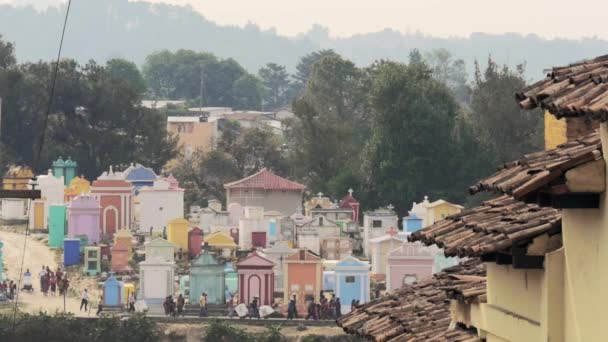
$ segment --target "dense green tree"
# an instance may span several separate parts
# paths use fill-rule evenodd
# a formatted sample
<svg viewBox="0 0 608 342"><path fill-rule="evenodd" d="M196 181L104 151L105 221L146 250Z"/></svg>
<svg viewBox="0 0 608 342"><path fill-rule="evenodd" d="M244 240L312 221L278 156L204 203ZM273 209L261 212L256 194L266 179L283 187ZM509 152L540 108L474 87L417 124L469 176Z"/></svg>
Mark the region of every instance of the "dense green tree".
<svg viewBox="0 0 608 342"><path fill-rule="evenodd" d="M22 64L0 71L0 95L3 99L2 135L3 155L13 156L13 161L35 166L38 172L43 172L58 155L70 156L79 163L80 171L90 179L96 177L110 165L126 165L134 161L154 166L158 171L167 160L174 158L177 152L175 138L167 137L165 116L140 106L143 91L141 77L133 64L120 60L112 60L105 67L92 62L81 67L75 61L67 59L60 61L55 93L46 132L43 125L49 98L49 91L54 65L43 62ZM45 139L40 160L34 165L43 132Z"/></svg>
<svg viewBox="0 0 608 342"><path fill-rule="evenodd" d="M15 64L16 60L14 52L14 45L10 42L5 41L2 39L2 35L0 35L0 70L5 69Z"/></svg>
<svg viewBox="0 0 608 342"><path fill-rule="evenodd" d="M291 160L292 174L305 182L310 190L327 192L330 186L337 193L329 193L335 196L343 194L352 184L345 184L339 181L353 180L343 175L358 175L354 170L358 168L360 151L365 144L369 130L369 124L366 119L367 109L366 83L367 73L359 69L351 62L336 56L323 58L313 66L312 73L302 96L293 102L293 108L296 118L287 123L288 150Z"/></svg>
<svg viewBox="0 0 608 342"><path fill-rule="evenodd" d="M404 65L392 62L383 62L376 66L370 99L373 110L373 134L366 150L365 171L370 200L368 204L374 206L392 203L402 213L411 206L411 202L425 195L453 199L453 184L460 172L450 167L457 166L451 162L455 151L454 131L456 119L459 114L459 107L447 87L432 78L432 71L423 64Z"/></svg>
<svg viewBox="0 0 608 342"><path fill-rule="evenodd" d="M262 104L262 99L264 90L260 79L250 74L245 74L235 81L233 87L233 94L234 100L233 105L234 109L247 110L261 110Z"/></svg>
<svg viewBox="0 0 608 342"><path fill-rule="evenodd" d="M264 102L263 104L265 110L277 110L288 103L290 94L290 84L289 75L287 72L285 67L274 63L268 63L267 65L259 70L258 74L264 86L265 90Z"/></svg>
<svg viewBox="0 0 608 342"><path fill-rule="evenodd" d="M491 149L494 156L494 163L500 163L513 160L526 153L537 150L542 149L542 113L538 110L530 111L522 110L513 99L514 94L526 86L523 66L519 66L515 71L505 66L500 67L489 57L487 68L482 72L476 63L475 78L473 86L471 103L472 117L477 132Z"/></svg>
<svg viewBox="0 0 608 342"><path fill-rule="evenodd" d="M293 75L294 81L292 84L292 94L296 95L303 91L312 73L313 68L314 64L321 60L325 57L336 57L339 55L331 49L327 49L325 50L321 50L310 53L302 57L299 62L296 66L296 73Z"/></svg>

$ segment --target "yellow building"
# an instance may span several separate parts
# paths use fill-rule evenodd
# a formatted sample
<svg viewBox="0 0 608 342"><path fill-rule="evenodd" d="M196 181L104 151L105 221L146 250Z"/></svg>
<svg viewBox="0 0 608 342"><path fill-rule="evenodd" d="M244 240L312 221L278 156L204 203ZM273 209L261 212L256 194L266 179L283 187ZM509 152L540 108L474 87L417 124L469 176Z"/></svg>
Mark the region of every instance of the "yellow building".
<svg viewBox="0 0 608 342"><path fill-rule="evenodd" d="M31 187L27 184L33 179L34 175L32 171L29 167L25 166L16 166L12 165L6 173L3 179L3 190L29 190Z"/></svg>
<svg viewBox="0 0 608 342"><path fill-rule="evenodd" d="M181 218L177 218L168 222L167 233L167 240L172 243L176 245L180 249L184 251L188 251L188 230L189 224L188 220Z"/></svg>
<svg viewBox="0 0 608 342"><path fill-rule="evenodd" d="M174 134L178 137L180 149L181 149L185 156L189 156L197 150L205 152L211 151L215 146L218 135L218 121L208 122L196 116L169 116L167 119L167 133Z"/></svg>
<svg viewBox="0 0 608 342"><path fill-rule="evenodd" d="M223 257L228 258L232 256L234 251L236 250L238 246L235 242L233 238L221 232L215 232L205 237L205 244L210 248L217 251L221 252Z"/></svg>

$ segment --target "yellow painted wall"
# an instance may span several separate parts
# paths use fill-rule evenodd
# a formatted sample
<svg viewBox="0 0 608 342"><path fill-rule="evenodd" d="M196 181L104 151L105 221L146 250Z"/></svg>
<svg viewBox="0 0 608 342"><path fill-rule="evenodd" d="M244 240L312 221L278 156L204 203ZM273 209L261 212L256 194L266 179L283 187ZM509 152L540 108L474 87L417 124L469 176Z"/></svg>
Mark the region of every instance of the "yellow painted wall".
<svg viewBox="0 0 608 342"><path fill-rule="evenodd" d="M44 224L44 202L33 202L34 208L34 229L45 229Z"/></svg>
<svg viewBox="0 0 608 342"><path fill-rule="evenodd" d="M185 251L188 250L188 228L189 222L182 218L178 218L168 222L167 233L167 240L173 243L183 250Z"/></svg>
<svg viewBox="0 0 608 342"><path fill-rule="evenodd" d="M505 309L532 320L539 322L541 318L540 314L541 306L541 291L543 270L529 270L513 269L512 266L502 265L498 265L494 263L487 263L487 270L488 277L487 290L488 303Z"/></svg>
<svg viewBox="0 0 608 342"><path fill-rule="evenodd" d="M547 111L545 111L544 116L544 122L545 126L544 130L545 142L545 149L552 149L563 143L567 142L567 131L566 120L563 118L558 120L558 119Z"/></svg>
<svg viewBox="0 0 608 342"><path fill-rule="evenodd" d="M564 252L565 274L564 305L566 309L564 319L567 323L565 332L567 341L602 341L606 340L605 318L603 314L608 305L608 205L605 193L600 196L600 209L563 209L562 226ZM608 155L608 127L607 123L602 123L600 129L604 155Z"/></svg>
<svg viewBox="0 0 608 342"><path fill-rule="evenodd" d="M188 123L193 125L192 132L188 133L184 132L178 132L178 128L179 124L186 124L184 123L175 123L171 122L167 124L167 131L176 134L179 139L179 145L184 148L191 147L193 151L199 149L205 152L212 151L215 137L215 122L200 122Z"/></svg>

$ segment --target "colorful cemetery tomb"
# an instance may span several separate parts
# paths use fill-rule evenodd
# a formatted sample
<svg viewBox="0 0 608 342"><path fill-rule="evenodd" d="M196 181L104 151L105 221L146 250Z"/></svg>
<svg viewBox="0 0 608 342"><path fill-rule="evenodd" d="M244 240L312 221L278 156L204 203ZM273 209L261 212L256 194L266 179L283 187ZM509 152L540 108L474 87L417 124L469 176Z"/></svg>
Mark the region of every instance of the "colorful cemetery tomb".
<svg viewBox="0 0 608 342"><path fill-rule="evenodd" d="M121 244L126 247L129 252L129 259L132 255L133 245L133 237L131 233L127 230L125 229L120 229L114 236L114 244L115 246Z"/></svg>
<svg viewBox="0 0 608 342"><path fill-rule="evenodd" d="M174 261L175 256L174 256L176 249L176 245L164 239L160 238L157 238L144 244L146 259L152 259L159 258L163 260L170 261Z"/></svg>
<svg viewBox="0 0 608 342"><path fill-rule="evenodd" d="M268 220L264 218L264 207L245 207L245 216L239 220L239 248L247 250L253 248L266 248L269 224Z"/></svg>
<svg viewBox="0 0 608 342"><path fill-rule="evenodd" d="M372 263L372 267L371 270L372 274L381 275L380 279L382 279L384 275L386 275L387 268L387 264L388 256L391 251L399 246L403 243L403 240L394 234L388 234L383 236L375 238L370 240L370 255Z"/></svg>
<svg viewBox="0 0 608 342"><path fill-rule="evenodd" d="M53 248L57 248L63 246L63 241L65 237L66 219L66 205L51 205L49 208L49 237L48 241L49 247Z"/></svg>
<svg viewBox="0 0 608 342"><path fill-rule="evenodd" d="M45 201L41 199L31 201L30 207L29 225L29 229L40 230L46 229L45 220Z"/></svg>
<svg viewBox="0 0 608 342"><path fill-rule="evenodd" d="M435 259L433 250L417 242L412 243L408 242L404 242L397 248L389 252L387 263L387 268L386 287L388 292L392 293L405 285L410 285L415 282L423 280L431 277L433 273L433 268Z"/></svg>
<svg viewBox="0 0 608 342"><path fill-rule="evenodd" d="M140 275L139 293L138 298L144 299L149 306L157 306L162 303L167 296L172 296L174 293L174 281L175 261L168 261L159 257L155 257L139 263Z"/></svg>
<svg viewBox="0 0 608 342"><path fill-rule="evenodd" d="M83 253L86 246L88 246L88 236L83 234L79 235L74 236L74 238L79 240L80 242L79 247L80 253Z"/></svg>
<svg viewBox="0 0 608 342"><path fill-rule="evenodd" d="M349 208L353 210L352 215L352 221L356 223L359 223L360 203L353 195L354 190L350 189L348 191L348 195L342 198L342 199L339 203L339 207L343 209L345 209Z"/></svg>
<svg viewBox="0 0 608 342"><path fill-rule="evenodd" d="M415 232L422 228L422 224L423 220L415 214L409 211L409 215L403 218L403 231L406 232L410 233Z"/></svg>
<svg viewBox="0 0 608 342"><path fill-rule="evenodd" d="M334 221L323 216L317 216L312 219L298 226L298 248L306 248L317 254L321 254L320 246L326 238L337 238L341 237L341 227Z"/></svg>
<svg viewBox="0 0 608 342"><path fill-rule="evenodd" d="M306 305L306 301L311 300L319 303L320 297L320 292L322 289L322 259L318 256L305 249L299 249L295 253L284 260L284 303L288 303L292 296L296 294L296 305L300 313L305 312Z"/></svg>
<svg viewBox="0 0 608 342"><path fill-rule="evenodd" d="M124 272L130 270L130 267L128 266L129 258L129 250L126 245L120 244L116 244L118 245L113 246L111 250L111 270L115 272Z"/></svg>
<svg viewBox="0 0 608 342"><path fill-rule="evenodd" d="M238 275L236 271L234 269L231 262L227 262L226 264L226 268L224 269L225 275L225 285L228 289L231 294L237 294L238 288Z"/></svg>
<svg viewBox="0 0 608 342"><path fill-rule="evenodd" d="M305 186L278 176L274 174L269 170L265 168L255 174L240 180L223 185L226 190L226 203L240 203L243 207L252 206L262 207L266 210L275 210L281 212L284 216L289 215L301 206L302 196Z"/></svg>
<svg viewBox="0 0 608 342"><path fill-rule="evenodd" d="M48 170L48 175L39 175L37 178L38 188L41 192L41 198L37 200L32 201L29 220L29 225L30 229L45 230L48 228L49 222L49 206L63 204L64 202L64 182L62 177L56 179L51 170Z"/></svg>
<svg viewBox="0 0 608 342"><path fill-rule="evenodd" d="M173 186L169 180L165 179L154 180L153 185L144 187L139 190L139 209L140 213L139 217L140 227L140 231L148 233L151 230L155 232L162 232L170 220L183 217L184 213L184 189L179 188L179 186Z"/></svg>
<svg viewBox="0 0 608 342"><path fill-rule="evenodd" d="M350 312L350 305L353 300L359 301L362 305L370 300L370 279L369 275L370 265L352 256L348 256L336 264L335 273L336 283L335 296L340 299L342 306L342 314Z"/></svg>
<svg viewBox="0 0 608 342"><path fill-rule="evenodd" d="M145 167L140 164L132 165L123 172L126 181L130 182L133 186L136 194L144 187L151 187L154 185L154 181L158 178L154 171L150 168Z"/></svg>
<svg viewBox="0 0 608 342"><path fill-rule="evenodd" d="M95 198L89 195L81 195L73 199L67 206L68 224L68 237L72 238L78 235L87 235L89 243L99 243L100 239L100 204Z"/></svg>
<svg viewBox="0 0 608 342"><path fill-rule="evenodd" d="M99 244L100 250L101 259L103 260L107 260L111 258L111 250L110 245L106 244Z"/></svg>
<svg viewBox="0 0 608 342"><path fill-rule="evenodd" d="M422 219L422 227L426 227L446 218L448 216L460 213L465 208L463 207L440 199L429 203L428 196L424 196L424 200L419 203L414 202L412 206L411 213Z"/></svg>
<svg viewBox="0 0 608 342"><path fill-rule="evenodd" d="M83 194L90 194L90 182L84 178L76 177L71 180L68 187L65 190L65 199L64 199L66 203L72 200L76 197Z"/></svg>
<svg viewBox="0 0 608 342"><path fill-rule="evenodd" d="M69 157L65 161L60 157L55 161L53 162L52 166L55 177L59 179L62 179L62 183L67 187L71 182L76 176L77 172L77 163Z"/></svg>
<svg viewBox="0 0 608 342"><path fill-rule="evenodd" d="M387 230L391 229L398 230L398 217L394 210L394 206L390 205L385 208L380 208L373 211L365 212L364 215L364 229L363 244L364 254L370 258L370 240L376 238L384 236Z"/></svg>
<svg viewBox="0 0 608 342"><path fill-rule="evenodd" d="M346 205L342 207L337 203L332 202L329 197L325 197L322 193L318 193L316 197L314 197L309 201L304 204L305 211L305 215L313 217L322 216L336 222L349 222L353 221L354 211L350 206Z"/></svg>
<svg viewBox="0 0 608 342"><path fill-rule="evenodd" d="M274 263L273 271L275 276L274 277L275 283L274 285L275 291L283 293L284 283L284 260L289 256L295 253L297 250L293 249L288 246L286 242L282 241L275 243L272 247L262 250L265 257Z"/></svg>
<svg viewBox="0 0 608 342"><path fill-rule="evenodd" d="M195 227L189 231L188 234L188 249L191 257L193 258L199 255L201 252L203 241L203 231L199 228Z"/></svg>
<svg viewBox="0 0 608 342"><path fill-rule="evenodd" d="M111 239L119 228L130 229L132 221L133 189L131 183L123 180L121 175L113 172L111 166L109 172L105 172L91 185L91 195L98 200L101 206L101 215L100 222L102 235Z"/></svg>
<svg viewBox="0 0 608 342"><path fill-rule="evenodd" d="M167 240L177 246L178 250L183 251L188 250L188 228L189 224L188 220L181 218L177 218L168 222L167 236Z"/></svg>
<svg viewBox="0 0 608 342"><path fill-rule="evenodd" d="M327 237L322 240L321 245L321 258L328 260L340 260L347 256L352 254L352 243L349 237Z"/></svg>
<svg viewBox="0 0 608 342"><path fill-rule="evenodd" d="M2 275L3 273L3 253L2 249L4 245L4 244L1 240L0 243L0 281L2 281L4 280Z"/></svg>
<svg viewBox="0 0 608 342"><path fill-rule="evenodd" d="M123 284L116 279L113 273L110 273L110 275L103 285L103 298L105 306L116 307L124 305L123 296L122 297L123 289Z"/></svg>
<svg viewBox="0 0 608 342"><path fill-rule="evenodd" d="M244 259L237 263L239 298L239 302L244 303L248 305L252 302L254 298L258 298L260 305L273 305L274 301L274 275L273 268L275 263L265 258L255 251Z"/></svg>
<svg viewBox="0 0 608 342"><path fill-rule="evenodd" d="M205 251L196 259L191 263L190 272L190 303L198 303L199 298L203 292L207 294L207 300L209 304L224 304L225 277L224 272L225 266L220 264L215 257Z"/></svg>
<svg viewBox="0 0 608 342"><path fill-rule="evenodd" d="M80 262L80 240L72 238L67 238L63 240L64 246L64 265L65 267L74 265L78 265Z"/></svg>
<svg viewBox="0 0 608 342"><path fill-rule="evenodd" d="M219 251L224 258L230 258L233 254L237 247L237 244L235 243L233 238L221 232L215 232L208 236L205 240L206 245L212 250Z"/></svg>
<svg viewBox="0 0 608 342"><path fill-rule="evenodd" d="M89 275L98 275L101 271L101 264L100 266L101 258L101 254L100 247L96 246L89 246L84 248L84 254L86 273Z"/></svg>

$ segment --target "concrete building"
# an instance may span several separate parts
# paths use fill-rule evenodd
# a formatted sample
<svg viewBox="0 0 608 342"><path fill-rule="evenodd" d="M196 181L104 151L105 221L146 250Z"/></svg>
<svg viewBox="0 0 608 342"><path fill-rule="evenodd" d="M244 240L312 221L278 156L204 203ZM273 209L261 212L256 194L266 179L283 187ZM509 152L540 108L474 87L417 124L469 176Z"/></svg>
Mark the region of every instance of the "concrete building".
<svg viewBox="0 0 608 342"><path fill-rule="evenodd" d="M370 255L370 240L376 238L386 235L389 230L398 230L398 217L394 210L394 206L390 205L384 208L380 208L373 211L364 212L363 225L363 246L364 254L369 257Z"/></svg>
<svg viewBox="0 0 608 342"><path fill-rule="evenodd" d="M217 121L209 122L205 116L169 116L167 119L167 133L176 134L179 140L178 145L186 157L190 156L197 151L208 152L214 149L219 135Z"/></svg>
<svg viewBox="0 0 608 342"><path fill-rule="evenodd" d="M184 189L171 183L166 179L159 179L154 182L152 187L145 186L140 189L139 194L139 209L140 213L139 222L139 230L146 233L150 231L162 232L167 225L169 221L178 218L182 218L184 214Z"/></svg>
<svg viewBox="0 0 608 342"><path fill-rule="evenodd" d="M364 304L370 300L370 280L369 273L370 267L369 263L360 260L352 256L348 256L336 263L335 270L335 296L341 299L341 310L343 314L350 312L352 299Z"/></svg>
<svg viewBox="0 0 608 342"><path fill-rule="evenodd" d="M102 208L100 222L102 230L102 236L112 238L114 233L120 229L130 229L133 221L133 203L134 191L131 183L123 180L122 175L115 173L111 166L109 171L102 174L97 180L92 183L91 190L91 196L95 198L100 204Z"/></svg>
<svg viewBox="0 0 608 342"><path fill-rule="evenodd" d="M386 288L389 293L393 293L404 285L408 285L426 279L431 278L435 261L434 252L431 248L425 246L418 242L411 243L409 242L404 242L397 248L389 252L387 260L386 283Z"/></svg>
<svg viewBox="0 0 608 342"><path fill-rule="evenodd" d="M251 206L263 207L267 211L277 211L281 213L285 216L289 216L302 206L302 193L305 188L304 185L291 181L276 175L269 170L265 168L255 174L240 180L225 184L226 194L226 201L229 206L233 203L237 203L244 207Z"/></svg>

